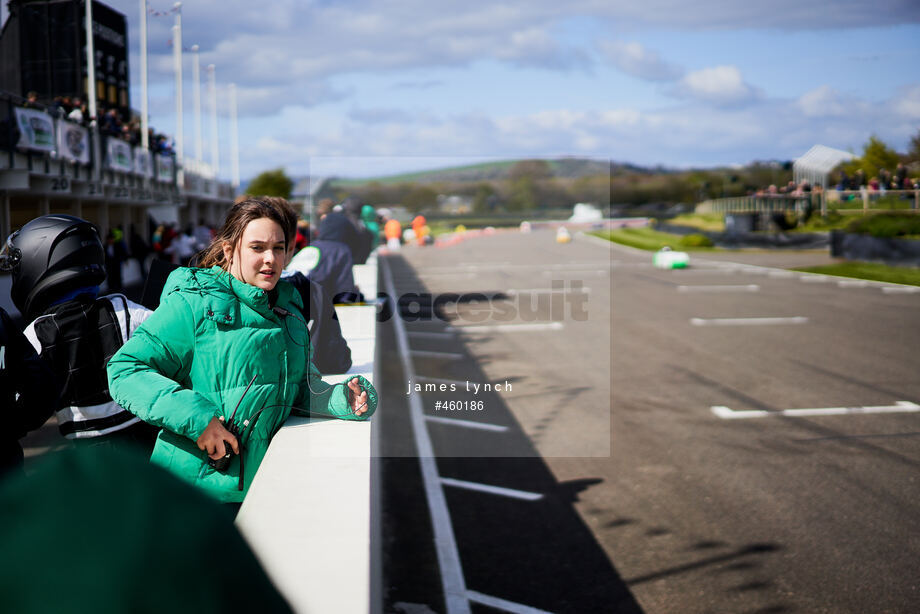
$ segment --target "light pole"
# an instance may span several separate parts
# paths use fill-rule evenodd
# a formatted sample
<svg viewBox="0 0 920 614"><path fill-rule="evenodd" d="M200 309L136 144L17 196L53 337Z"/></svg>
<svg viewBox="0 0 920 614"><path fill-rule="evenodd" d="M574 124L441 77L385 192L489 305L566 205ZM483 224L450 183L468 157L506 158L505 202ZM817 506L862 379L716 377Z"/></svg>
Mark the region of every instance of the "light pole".
<svg viewBox="0 0 920 614"><path fill-rule="evenodd" d="M176 128L175 141L176 149L177 181L181 188L184 184L184 174L182 168L184 158L183 127L183 106L182 49L181 26L181 2L176 2L174 6L176 10L176 20L173 29L173 54L176 86Z"/></svg>
<svg viewBox="0 0 920 614"><path fill-rule="evenodd" d="M208 79L211 119L211 144L213 172L216 178L219 171L219 153L217 103L215 64L209 64L207 68L208 74Z"/></svg>

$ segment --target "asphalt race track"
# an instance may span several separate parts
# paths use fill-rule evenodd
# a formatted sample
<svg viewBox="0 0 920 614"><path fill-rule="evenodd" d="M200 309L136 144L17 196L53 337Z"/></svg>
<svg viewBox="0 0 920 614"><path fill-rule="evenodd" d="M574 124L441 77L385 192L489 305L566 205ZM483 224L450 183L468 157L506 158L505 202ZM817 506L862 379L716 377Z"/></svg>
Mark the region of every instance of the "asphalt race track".
<svg viewBox="0 0 920 614"><path fill-rule="evenodd" d="M920 539L917 531L920 454L920 293L907 288L782 271L784 267L827 261L826 254L753 252L694 255L687 270L653 269L650 254L577 236L571 244L557 244L551 232L484 235L445 247L412 247L382 259L394 282L416 382L449 386L417 394L446 507L432 515L420 464L394 318L378 325L381 403L385 611L444 612L443 567L434 537L447 515L470 611L634 612L909 612L920 599ZM473 394L462 383L509 383L512 389ZM445 298L434 307L406 293ZM435 409L438 402L454 402L454 410ZM455 425L451 420L479 422L481 426ZM457 409L476 401L483 409Z"/></svg>

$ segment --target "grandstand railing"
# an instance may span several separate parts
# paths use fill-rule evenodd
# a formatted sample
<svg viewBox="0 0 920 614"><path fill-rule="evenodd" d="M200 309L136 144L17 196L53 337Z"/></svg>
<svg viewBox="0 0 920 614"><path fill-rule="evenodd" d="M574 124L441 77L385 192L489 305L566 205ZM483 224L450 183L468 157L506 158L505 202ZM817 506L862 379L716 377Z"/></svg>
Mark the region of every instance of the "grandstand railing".
<svg viewBox="0 0 920 614"><path fill-rule="evenodd" d="M61 111L36 103L29 103L14 94L0 92L0 170L21 171L59 178L51 184L51 192L70 193L78 197L147 200L164 203L174 199L169 195L181 192L196 196L232 200L235 192L229 183L218 181L210 167L187 159L182 167L178 164L174 153L133 146L119 137L101 134L97 128L59 116ZM35 131L25 135L18 124L25 110L35 121ZM73 147L61 136L64 131L75 136Z"/></svg>
<svg viewBox="0 0 920 614"><path fill-rule="evenodd" d="M274 437L238 515L236 523L272 580L296 612L368 613L379 599L379 515L376 494L375 419L359 422L322 418L291 417ZM361 375L375 383L376 309L374 305L336 306L343 333L352 352L353 365L348 373L322 377L326 382L342 382L355 375ZM354 267L355 281L365 296L376 296L377 274L376 254L365 264Z"/></svg>

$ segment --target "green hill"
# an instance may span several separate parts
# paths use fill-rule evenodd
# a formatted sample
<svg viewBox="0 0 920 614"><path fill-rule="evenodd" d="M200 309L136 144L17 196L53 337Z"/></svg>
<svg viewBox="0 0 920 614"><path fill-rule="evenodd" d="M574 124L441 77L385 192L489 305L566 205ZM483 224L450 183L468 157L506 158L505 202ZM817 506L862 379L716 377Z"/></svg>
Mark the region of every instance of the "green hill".
<svg viewBox="0 0 920 614"><path fill-rule="evenodd" d="M507 179L510 169L521 160L505 160L488 162L431 170L368 178L350 179L335 179L335 185L344 188L367 185L371 183L386 185L413 183L417 184L455 182L459 183L493 181ZM561 158L547 161L554 177L565 178L575 178L608 173L613 166L625 168L637 168L626 165L614 165L606 160L571 158Z"/></svg>

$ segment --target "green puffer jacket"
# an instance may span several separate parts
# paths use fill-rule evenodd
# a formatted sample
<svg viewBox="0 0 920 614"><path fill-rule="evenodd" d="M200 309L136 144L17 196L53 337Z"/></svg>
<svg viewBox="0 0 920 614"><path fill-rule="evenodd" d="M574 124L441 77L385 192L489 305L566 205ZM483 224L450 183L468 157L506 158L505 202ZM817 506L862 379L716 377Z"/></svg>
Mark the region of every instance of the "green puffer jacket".
<svg viewBox="0 0 920 614"><path fill-rule="evenodd" d="M160 306L136 331L108 363L110 394L117 403L147 422L161 428L151 460L226 502L242 501L271 440L291 413L334 416L343 419L364 420L376 410L377 393L368 381L360 377L362 387L368 391L368 411L360 417L353 414L347 400L347 386L326 384L309 359L311 350L305 324L299 316L302 304L299 293L287 282L278 282L276 307L291 313L283 317L271 309L266 291L237 280L217 266L210 269L179 268L170 275L164 287ZM241 435L243 447L240 457L234 455L228 471L221 473L209 466L207 454L197 448L196 441L214 416L228 420L239 402L234 422L241 427L246 419L251 425ZM256 380L240 402L253 376ZM241 459L244 473L240 482Z"/></svg>

